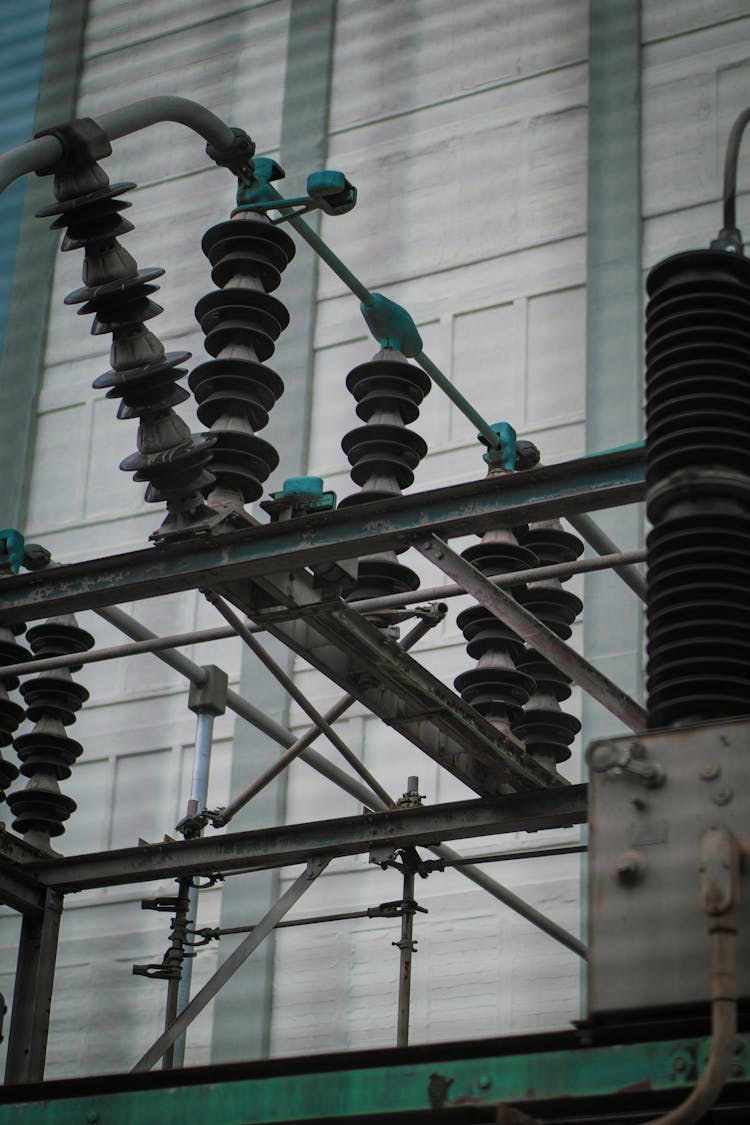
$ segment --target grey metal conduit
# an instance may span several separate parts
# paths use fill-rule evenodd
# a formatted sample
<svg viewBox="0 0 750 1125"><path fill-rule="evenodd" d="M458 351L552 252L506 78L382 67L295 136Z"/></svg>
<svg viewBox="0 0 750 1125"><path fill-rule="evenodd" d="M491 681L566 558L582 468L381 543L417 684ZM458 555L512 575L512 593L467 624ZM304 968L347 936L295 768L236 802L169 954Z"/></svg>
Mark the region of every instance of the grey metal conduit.
<svg viewBox="0 0 750 1125"><path fill-rule="evenodd" d="M157 123L169 121L185 125L218 149L227 149L235 140L235 134L229 126L207 108L189 99L175 96L155 96L131 104L98 117L96 121L112 141ZM37 138L0 155L0 193L21 176L50 167L63 155L63 147L56 137L50 135Z"/></svg>

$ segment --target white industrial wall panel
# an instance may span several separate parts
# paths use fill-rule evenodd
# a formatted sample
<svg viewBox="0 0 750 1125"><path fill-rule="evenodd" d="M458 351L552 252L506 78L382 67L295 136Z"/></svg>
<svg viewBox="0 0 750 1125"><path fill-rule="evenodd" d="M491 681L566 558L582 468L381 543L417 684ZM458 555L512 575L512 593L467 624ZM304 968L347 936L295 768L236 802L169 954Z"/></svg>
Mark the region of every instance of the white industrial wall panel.
<svg viewBox="0 0 750 1125"><path fill-rule="evenodd" d="M507 420L541 447L548 462L580 455L584 450L587 6L565 13L557 3L454 5L442 2L424 6L340 4L338 16L328 163L344 171L359 188L358 207L345 218L323 220L323 236L366 284L408 308L420 329L425 351L490 421ZM495 1035L564 1026L578 1014L579 960L454 872L419 879L415 893L431 914L417 916L412 1011L412 1041ZM395 1041L398 923L364 920L286 931L278 937L272 1027L274 1053L392 1045ZM333 274L323 271L319 290L310 468L342 497L354 491L339 443L344 432L360 424L344 385L347 371L376 352L353 298ZM402 738L355 706L341 732L391 794L398 797L414 773L429 804L473 795ZM434 387L412 428L426 438L430 451L416 473L415 489L480 478L486 470L473 426ZM580 925L577 859L565 858L494 865L490 873L576 934ZM306 898L300 913L363 908L400 895L400 876L379 871L363 856L335 862ZM415 649L427 667L448 684L472 664L454 618L467 599L453 599L447 620ZM327 800L326 787L301 764L290 773L289 816L302 820ZM298 660L297 680L320 709L333 703L340 692ZM469 854L528 844L528 837L493 837L456 846ZM401 557L429 586L447 581L436 568L410 552ZM356 801L333 797L338 816L357 811ZM578 750L563 771L574 781L580 773ZM293 706L292 723L304 730L304 716ZM532 842L551 841L554 834L539 834Z"/></svg>

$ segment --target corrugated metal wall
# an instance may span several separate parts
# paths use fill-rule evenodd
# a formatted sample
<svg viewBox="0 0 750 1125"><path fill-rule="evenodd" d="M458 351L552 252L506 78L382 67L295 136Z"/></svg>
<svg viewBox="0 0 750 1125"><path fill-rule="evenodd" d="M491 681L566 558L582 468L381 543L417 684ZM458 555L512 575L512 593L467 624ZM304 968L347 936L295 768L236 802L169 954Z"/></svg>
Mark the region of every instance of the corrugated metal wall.
<svg viewBox="0 0 750 1125"><path fill-rule="evenodd" d="M431 356L492 421L506 419L539 444L548 463L580 454L585 448L588 6L584 0L473 0L469 3L338 0L327 164L344 170L361 191L356 210L345 218L323 221L323 235L368 284L411 309ZM288 0L252 4L90 1L79 112L94 115L152 92L192 96L253 133L262 154L277 155L281 138L290 5ZM678 0L643 5L643 138L644 262L708 240L718 223L719 159L728 124L745 99L750 14L745 3ZM66 560L140 546L160 520L116 463L134 448L134 426L115 421L113 405L93 393L90 381L107 366L106 350L61 301L80 281L80 255L58 259L26 531ZM413 1019L415 1041L562 1027L579 1013L579 961L451 872L419 884L418 897L431 913L417 918ZM150 656L93 667L80 674L93 696L75 731L87 750L65 788L80 804L59 847L68 853L156 838L171 830L185 803L194 724L182 682ZM166 941L165 916L141 913L138 898L155 887L78 895L66 908L47 1074L127 1069L161 1028L164 985L130 976L133 961L160 960ZM393 924L371 921L289 930L277 936L270 1019L270 1047L276 1055L394 1042L397 957ZM138 181L127 245L142 266L167 266L162 292L166 312L152 326L171 345L203 354L192 305L212 284L198 245L204 229L227 215L233 198L231 180L207 164L198 141L177 126L161 126L116 145L109 176ZM374 353L353 300L330 274L322 273L317 294L309 468L342 496L352 490L338 440L357 420L342 383L348 370ZM392 792L416 772L429 802L459 798L465 791L390 731L354 708L342 725L343 736ZM430 487L480 476L484 467L472 428L433 390L415 427L431 445L415 487ZM498 867L497 876L572 931L580 926L578 863L560 858ZM300 905L299 913L360 908L400 896L400 879L370 867L364 858L335 863ZM289 773L288 820L355 813L355 803L300 763ZM132 611L158 633L214 622L196 595L136 605ZM448 621L421 650L426 664L448 682L469 665L452 604ZM219 719L209 805L227 801L234 721ZM268 1024L269 1011L250 1009L213 1041L216 1061L251 1038L246 1025ZM199 662L221 664L239 682L240 647L228 641L190 654ZM209 1009L190 1030L187 1062L207 1060L214 1016ZM0 988L11 991L14 921L3 918ZM300 665L297 680L319 706L338 693ZM200 924L217 924L222 891L203 895ZM299 391L294 369L285 371L283 343L274 364L285 379L291 408ZM216 948L196 960L196 987L215 966ZM84 621L104 644L117 638L93 617ZM563 769L575 781L580 770L578 754ZM294 708L289 719L296 729L307 725ZM427 565L408 560L431 583ZM274 417L264 435L274 442Z"/></svg>

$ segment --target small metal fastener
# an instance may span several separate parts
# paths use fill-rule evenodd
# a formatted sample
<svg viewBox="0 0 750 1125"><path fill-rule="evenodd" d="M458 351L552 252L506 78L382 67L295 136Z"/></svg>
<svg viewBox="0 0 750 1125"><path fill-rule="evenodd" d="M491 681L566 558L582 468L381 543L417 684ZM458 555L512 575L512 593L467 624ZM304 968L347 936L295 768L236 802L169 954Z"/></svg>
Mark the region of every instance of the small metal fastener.
<svg viewBox="0 0 750 1125"><path fill-rule="evenodd" d="M713 794L712 801L719 806L727 805L732 799L734 793L730 787L726 787Z"/></svg>
<svg viewBox="0 0 750 1125"><path fill-rule="evenodd" d="M479 1088L485 1090L490 1088L492 1084L492 1081L490 1077L483 1074L479 1079L478 1084Z"/></svg>
<svg viewBox="0 0 750 1125"><path fill-rule="evenodd" d="M709 763L706 763L701 770L700 775L701 779L708 781L717 779L720 774L720 764L713 762Z"/></svg>
<svg viewBox="0 0 750 1125"><path fill-rule="evenodd" d="M677 1056L673 1061L672 1070L678 1074L684 1073L688 1068L688 1062L683 1056Z"/></svg>
<svg viewBox="0 0 750 1125"><path fill-rule="evenodd" d="M646 873L647 863L645 856L638 852L631 850L621 854L616 863L615 874L618 881L625 886L634 886L642 880Z"/></svg>
<svg viewBox="0 0 750 1125"><path fill-rule="evenodd" d="M99 1114L96 1110L92 1110L87 1113L87 1122L91 1123L91 1125L94 1125L94 1123L99 1121Z"/></svg>

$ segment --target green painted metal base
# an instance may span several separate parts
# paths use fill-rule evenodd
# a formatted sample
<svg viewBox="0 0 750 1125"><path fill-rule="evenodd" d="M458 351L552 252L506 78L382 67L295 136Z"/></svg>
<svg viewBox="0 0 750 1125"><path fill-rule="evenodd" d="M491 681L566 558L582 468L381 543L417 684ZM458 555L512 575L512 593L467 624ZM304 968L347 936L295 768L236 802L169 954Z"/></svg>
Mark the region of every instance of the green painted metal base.
<svg viewBox="0 0 750 1125"><path fill-rule="evenodd" d="M497 1041L373 1053L371 1066L363 1053L352 1056L352 1066L341 1066L347 1056L318 1056L311 1059L274 1061L142 1076L125 1075L36 1086L40 1100L11 1101L24 1096L22 1087L6 1088L0 1096L1 1125L81 1125L86 1122L119 1125L152 1122L167 1125L204 1121L216 1125L353 1120L371 1115L405 1115L444 1110L520 1103L532 1114L536 1104L587 1098L612 1098L611 1111L622 1110L624 1098L635 1094L688 1093L705 1061L707 1040L693 1037L635 1044L533 1050L528 1053L508 1053L524 1041ZM739 1036L736 1063L727 1087L746 1085L750 1066L750 1038ZM570 1042L572 1035L549 1036L554 1043ZM474 1057L464 1057L468 1046ZM80 1092L88 1084L91 1092Z"/></svg>

